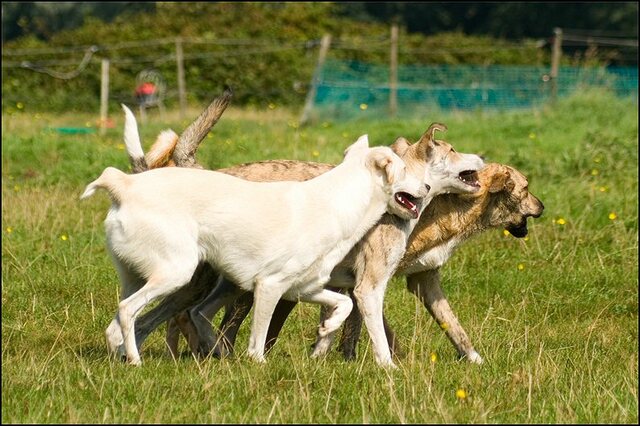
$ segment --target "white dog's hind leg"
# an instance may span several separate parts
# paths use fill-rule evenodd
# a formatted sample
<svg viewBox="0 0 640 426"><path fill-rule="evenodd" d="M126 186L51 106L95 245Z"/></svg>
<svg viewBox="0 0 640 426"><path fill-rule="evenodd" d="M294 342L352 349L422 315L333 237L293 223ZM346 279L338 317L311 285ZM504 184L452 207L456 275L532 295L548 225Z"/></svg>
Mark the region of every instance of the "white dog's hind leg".
<svg viewBox="0 0 640 426"><path fill-rule="evenodd" d="M119 297L121 301L134 293L144 285L144 280L138 275L121 262L119 258L113 256L112 258L120 279L120 293ZM115 316L105 332L109 352L117 357L124 357L125 353L124 346L124 340L121 329L118 312Z"/></svg>
<svg viewBox="0 0 640 426"><path fill-rule="evenodd" d="M152 275L145 285L139 290L128 298L120 302L118 313L124 339L124 343L127 360L130 364L136 365L140 365L141 361L136 342L135 333L135 318L142 310L147 305L159 297L172 293L189 282L191 277L197 266L197 258L195 255L192 262L183 256L175 256L182 259L173 263L167 262L162 265L166 267Z"/></svg>
<svg viewBox="0 0 640 426"><path fill-rule="evenodd" d="M335 337L336 332L350 314L353 307L353 303L350 297L324 288L321 292L308 295L304 295L299 299L302 301L321 304L327 307L328 311L328 317L321 322L318 331L318 336L311 356L315 358L324 355L328 352Z"/></svg>

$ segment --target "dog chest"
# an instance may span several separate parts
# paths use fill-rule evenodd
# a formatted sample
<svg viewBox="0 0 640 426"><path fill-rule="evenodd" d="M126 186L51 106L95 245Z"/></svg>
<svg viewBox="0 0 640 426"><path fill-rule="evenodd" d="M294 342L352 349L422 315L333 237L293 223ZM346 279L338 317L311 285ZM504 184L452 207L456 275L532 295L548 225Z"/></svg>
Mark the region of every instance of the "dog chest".
<svg viewBox="0 0 640 426"><path fill-rule="evenodd" d="M439 268L449 259L454 252L459 242L458 238L453 238L433 248L426 251L400 271L400 270L396 272L403 274L410 274Z"/></svg>

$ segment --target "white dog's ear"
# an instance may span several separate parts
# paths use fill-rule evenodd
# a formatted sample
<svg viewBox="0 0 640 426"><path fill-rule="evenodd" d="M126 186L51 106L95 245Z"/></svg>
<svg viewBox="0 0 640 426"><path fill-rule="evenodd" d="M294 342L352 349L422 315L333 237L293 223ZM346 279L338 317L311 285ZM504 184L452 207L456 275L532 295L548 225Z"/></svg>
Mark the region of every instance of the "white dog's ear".
<svg viewBox="0 0 640 426"><path fill-rule="evenodd" d="M369 147L368 135L364 134L357 139L358 140L344 150L344 159L349 155L353 154L357 152L362 152L362 150L370 148Z"/></svg>
<svg viewBox="0 0 640 426"><path fill-rule="evenodd" d="M390 146L391 148L398 156L403 157L406 152L410 146L410 144L406 138L402 137L398 137L394 143Z"/></svg>
<svg viewBox="0 0 640 426"><path fill-rule="evenodd" d="M400 180L404 178L405 166L404 162L390 150L385 149L383 150L377 149L371 152L368 159L369 163L374 167L380 170L386 178L386 179L389 184L393 184L396 180Z"/></svg>

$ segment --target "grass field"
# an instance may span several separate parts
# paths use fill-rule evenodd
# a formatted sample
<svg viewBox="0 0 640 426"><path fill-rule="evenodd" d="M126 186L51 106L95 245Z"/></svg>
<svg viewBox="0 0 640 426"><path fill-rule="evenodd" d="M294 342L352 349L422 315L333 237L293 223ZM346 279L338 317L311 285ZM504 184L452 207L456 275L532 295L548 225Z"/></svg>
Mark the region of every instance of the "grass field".
<svg viewBox="0 0 640 426"><path fill-rule="evenodd" d="M384 371L375 364L366 332L362 336L356 362L344 362L335 351L323 360L309 359L309 347L315 338L318 310L315 305L298 306L264 365L254 364L244 353L248 338L248 323L243 324L234 359L197 361L186 355L175 362L166 354L162 331L154 332L142 348L143 367L134 368L108 358L103 332L118 307L118 281L105 248L103 222L109 203L104 194L79 202L82 189L108 165L129 169L122 143L122 113L114 111L115 127L105 135L60 133L55 128L92 125L96 116L53 116L25 113L2 116L2 423L611 423L638 423L638 108L634 101L616 99L604 92L587 92L544 109L498 113L435 113L428 117L386 120L365 117L348 123L326 122L302 129L296 128L296 115L279 109L264 111L228 110L202 145L197 159L212 169L255 160L279 158L339 162L344 148L365 132L373 145L387 145L400 135L415 141L432 121L441 121L450 127L444 138L460 151L481 153L487 160L512 164L530 178L530 190L546 204L542 218L531 220L529 238L517 240L498 229L487 232L462 246L442 271L444 291L486 364L479 366L457 361L454 349L423 307L405 289L404 278L393 278L386 297L386 312L406 351L396 371ZM154 114L140 132L147 148L159 130L170 126L179 132L200 110L193 109L188 120L169 119L163 124Z"/></svg>

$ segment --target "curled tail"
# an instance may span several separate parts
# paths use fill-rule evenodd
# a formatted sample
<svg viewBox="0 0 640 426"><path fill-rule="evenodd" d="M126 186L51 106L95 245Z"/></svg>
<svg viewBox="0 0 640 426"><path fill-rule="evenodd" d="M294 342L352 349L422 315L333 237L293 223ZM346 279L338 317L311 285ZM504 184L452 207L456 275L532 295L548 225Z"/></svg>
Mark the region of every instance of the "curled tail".
<svg viewBox="0 0 640 426"><path fill-rule="evenodd" d="M113 203L120 204L123 189L129 178L127 174L113 167L107 167L99 177L88 185L79 199L84 199L94 194L96 190L101 188L107 190Z"/></svg>
<svg viewBox="0 0 640 426"><path fill-rule="evenodd" d="M125 145L132 168L132 173L138 173L146 171L150 169L169 166L173 166L172 156L179 138L179 137L173 130L166 130L160 133L156 141L147 154L144 154L138 130L137 122L133 113L129 108L122 104L125 115L124 136Z"/></svg>
<svg viewBox="0 0 640 426"><path fill-rule="evenodd" d="M165 167L170 166L175 166L172 156L177 144L179 137L173 130L163 130L158 136L155 142L145 156L146 163L150 169Z"/></svg>

